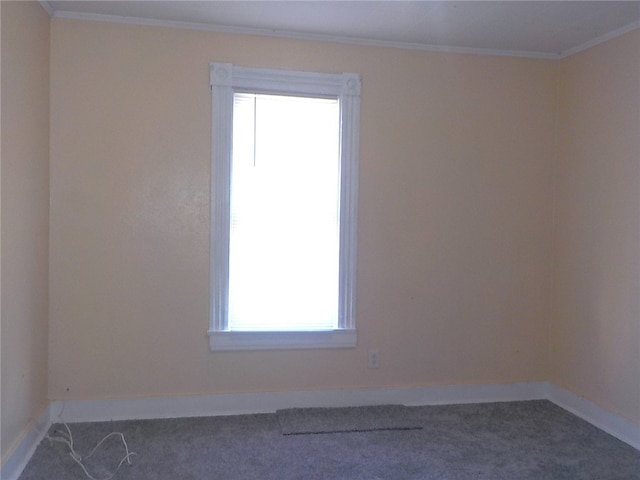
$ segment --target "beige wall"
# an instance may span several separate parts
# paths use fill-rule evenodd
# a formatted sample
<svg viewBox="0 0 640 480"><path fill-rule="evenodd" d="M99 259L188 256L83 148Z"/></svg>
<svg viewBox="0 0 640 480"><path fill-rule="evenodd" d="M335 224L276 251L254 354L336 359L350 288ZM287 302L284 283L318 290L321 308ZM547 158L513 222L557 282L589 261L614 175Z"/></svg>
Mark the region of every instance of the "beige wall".
<svg viewBox="0 0 640 480"><path fill-rule="evenodd" d="M559 62L418 52L56 19L51 22L51 214L49 386L50 398L94 398L550 380L640 424L639 223L637 197L640 165L639 32L634 32ZM208 65L212 60L275 68L360 72L363 76L359 233L358 346L357 350L211 353L207 343L208 287L210 118ZM48 20L38 5L2 3L2 375L2 454L44 404L46 375L48 68ZM366 351L380 349L381 370L366 370ZM551 246L555 214L555 250Z"/></svg>
<svg viewBox="0 0 640 480"><path fill-rule="evenodd" d="M556 227L555 308L551 340L553 366L551 381L589 399L604 408L640 424L640 95L640 29L624 36L568 58L560 66L559 145Z"/></svg>
<svg viewBox="0 0 640 480"><path fill-rule="evenodd" d="M1 132L2 166L1 191L1 326L2 330L1 359L2 390L1 429L2 456L3 460L32 419L40 415L47 401L47 372L48 328L47 321L48 287L49 113L49 17L37 2L4 2L0 3L2 23Z"/></svg>
<svg viewBox="0 0 640 480"><path fill-rule="evenodd" d="M557 63L501 57L470 56L207 33L194 31L56 19L52 20L51 129L50 397L75 399L447 384L516 382L547 379L548 322L551 314L552 203ZM359 344L355 350L210 353L206 333L208 325L210 125L208 66L211 60L274 68L361 73L363 78L361 148L358 293L357 297ZM381 369L366 369L367 349L380 349Z"/></svg>

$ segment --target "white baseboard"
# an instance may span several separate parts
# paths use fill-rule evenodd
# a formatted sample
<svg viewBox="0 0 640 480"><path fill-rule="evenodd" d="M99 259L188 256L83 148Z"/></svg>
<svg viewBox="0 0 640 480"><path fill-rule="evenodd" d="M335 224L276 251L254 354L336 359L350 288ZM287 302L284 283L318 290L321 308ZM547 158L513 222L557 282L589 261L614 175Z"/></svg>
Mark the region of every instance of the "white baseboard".
<svg viewBox="0 0 640 480"><path fill-rule="evenodd" d="M609 412L601 408L587 400L576 395L564 389L549 383L547 397L550 401L615 437L633 447L637 450L640 450L640 425L635 424L618 415Z"/></svg>
<svg viewBox="0 0 640 480"><path fill-rule="evenodd" d="M520 401L547 399L635 448L640 451L640 426L609 412L570 392L547 382L527 383L394 388L237 394L102 400L73 400L52 402L28 430L4 463L0 475L3 480L16 480L52 423L63 421L70 423L98 421L213 416L259 413L271 413L283 408L359 406L389 404L400 404L411 406Z"/></svg>
<svg viewBox="0 0 640 480"><path fill-rule="evenodd" d="M78 422L230 415L260 413L271 413L284 408L357 406L391 404L401 404L409 406L496 402L547 399L635 448L640 450L640 426L605 410L570 392L547 382L526 383L393 388L241 394L209 395L185 397L167 397L103 400L79 400L51 403L52 421L63 420L70 423ZM63 412L62 417L57 419L58 412Z"/></svg>
<svg viewBox="0 0 640 480"><path fill-rule="evenodd" d="M51 426L51 417L50 413L51 405L47 405L39 417L26 428L23 434L12 451L7 455L0 471L0 479L5 480L17 480L22 472L44 436Z"/></svg>
<svg viewBox="0 0 640 480"><path fill-rule="evenodd" d="M60 419L69 423L79 422L119 420L231 415L258 413L271 413L284 408L357 406L391 404L402 404L410 406L444 404L477 403L539 399L546 398L547 383L543 382L531 383L500 384L482 385L461 385L434 387L420 387L292 392L214 395L183 397L165 397L130 399L96 400L74 400L52 403L53 422L58 421L59 412L63 412Z"/></svg>

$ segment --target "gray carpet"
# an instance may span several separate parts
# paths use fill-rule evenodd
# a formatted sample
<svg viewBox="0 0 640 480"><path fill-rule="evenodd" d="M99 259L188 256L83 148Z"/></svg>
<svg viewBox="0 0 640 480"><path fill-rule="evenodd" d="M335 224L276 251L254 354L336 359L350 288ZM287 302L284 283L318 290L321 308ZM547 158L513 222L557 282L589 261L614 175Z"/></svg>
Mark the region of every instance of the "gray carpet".
<svg viewBox="0 0 640 480"><path fill-rule="evenodd" d="M123 431L131 450L137 452L132 466L123 465L114 479L194 480L199 479L224 480L325 480L334 479L357 480L467 480L640 480L640 452L547 401L530 401L471 405L410 407L405 412L421 430L386 430L316 435L283 435L277 414L247 415L240 416L70 424L78 452L86 455L103 436L114 430ZM87 478L80 468L69 456L66 446L44 440L39 446L19 480L82 480ZM89 471L100 480L115 467L124 454L123 444L114 439L87 461ZM50 433L62 427L54 424Z"/></svg>
<svg viewBox="0 0 640 480"><path fill-rule="evenodd" d="M382 406L335 408L296 408L280 410L276 412L283 435L313 434L351 432L359 432L383 430L398 430L421 429L422 427L414 417L408 407L401 405L380 405Z"/></svg>

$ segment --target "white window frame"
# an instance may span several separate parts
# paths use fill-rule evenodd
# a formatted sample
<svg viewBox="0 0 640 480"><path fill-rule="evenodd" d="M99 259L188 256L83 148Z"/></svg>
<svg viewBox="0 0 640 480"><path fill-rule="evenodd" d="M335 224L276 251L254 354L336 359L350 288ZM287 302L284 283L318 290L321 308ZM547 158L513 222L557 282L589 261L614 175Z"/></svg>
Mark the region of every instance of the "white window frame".
<svg viewBox="0 0 640 480"><path fill-rule="evenodd" d="M210 63L210 82L212 94L212 140L210 270L210 324L208 333L211 351L318 348L348 348L357 346L355 301L356 283L358 171L361 80L359 74L349 73L334 74L253 68L237 66L230 63ZM228 305L230 198L233 110L235 90L254 93L311 96L330 96L339 98L341 147L340 154L340 232L338 329L325 331L279 331L241 332L228 330Z"/></svg>

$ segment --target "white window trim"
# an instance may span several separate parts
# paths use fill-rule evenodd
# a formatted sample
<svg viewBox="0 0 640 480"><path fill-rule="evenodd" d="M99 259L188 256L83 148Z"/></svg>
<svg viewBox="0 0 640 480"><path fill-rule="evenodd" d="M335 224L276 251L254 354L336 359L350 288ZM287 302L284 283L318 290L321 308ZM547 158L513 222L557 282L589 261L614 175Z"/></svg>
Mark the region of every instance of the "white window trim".
<svg viewBox="0 0 640 480"><path fill-rule="evenodd" d="M348 73L334 74L240 67L229 63L210 63L210 82L212 94L212 139L210 269L210 324L208 332L211 350L255 350L293 348L348 348L357 346L355 301L356 279L358 174L361 79L358 74ZM329 331L261 332L229 332L227 321L229 258L230 172L232 143L233 98L236 90L270 94L289 94L338 97L340 102L341 145L339 310L338 329Z"/></svg>

